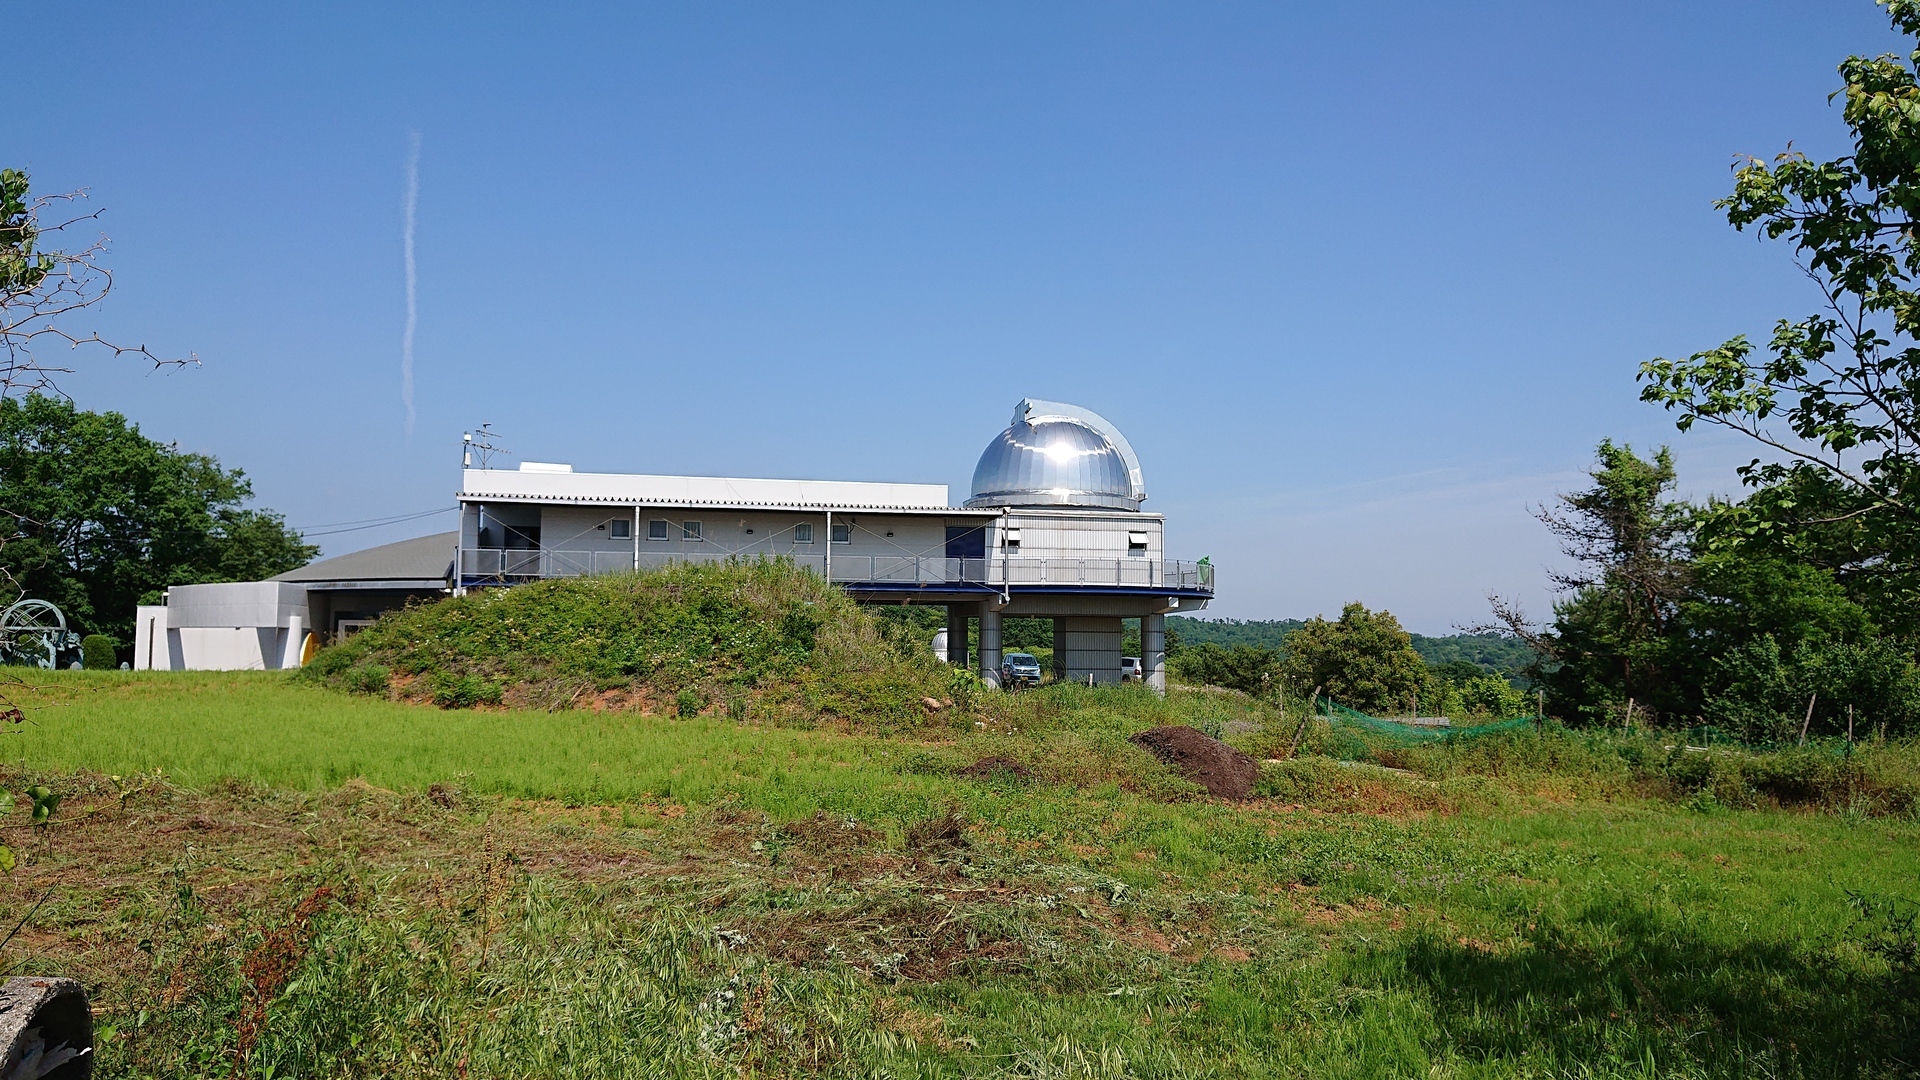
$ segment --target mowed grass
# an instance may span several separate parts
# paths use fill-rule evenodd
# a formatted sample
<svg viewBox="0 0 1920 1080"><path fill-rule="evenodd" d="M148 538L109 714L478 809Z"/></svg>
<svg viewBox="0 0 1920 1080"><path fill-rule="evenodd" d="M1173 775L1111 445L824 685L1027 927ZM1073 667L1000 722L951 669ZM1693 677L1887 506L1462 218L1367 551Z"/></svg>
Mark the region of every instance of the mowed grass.
<svg viewBox="0 0 1920 1080"><path fill-rule="evenodd" d="M811 813L822 799L841 802L851 793L903 786L900 774L874 757L894 752L870 739L833 738L775 727L746 726L710 716L681 719L573 710L441 710L334 692L269 672L98 673L62 672L36 678L42 710L0 744L6 759L54 770L129 774L159 769L176 782L194 788L235 777L271 787L317 792L356 778L382 788L406 791L446 782L483 794L607 804L662 798L704 804L725 793L752 792L755 805L790 816ZM931 784L907 781L905 787L931 790Z"/></svg>
<svg viewBox="0 0 1920 1080"><path fill-rule="evenodd" d="M55 885L58 898L1 961L13 970L83 974L111 1030L100 1059L110 1075L439 1076L1913 1076L1916 974L1876 944L1852 900L1920 894L1920 827L1910 818L1693 806L1546 771L1427 779L1318 759L1269 770L1271 797L1240 804L1204 800L1124 743L1125 732L1170 719L1256 724L1259 709L1208 695L1064 694L1058 712L1006 710L896 738L629 714L441 711L307 689L277 675L60 675L45 682L63 703L4 739L15 782L34 775L66 786L71 826L0 885L0 906L18 907ZM1046 767L1043 782L961 779L953 769L992 752ZM120 805L108 784L76 774L158 770L169 778ZM262 950L304 926L287 979L262 985ZM320 887L332 891L309 925L293 912ZM965 825L956 837L926 827L956 811ZM1236 734L1251 747L1292 733Z"/></svg>

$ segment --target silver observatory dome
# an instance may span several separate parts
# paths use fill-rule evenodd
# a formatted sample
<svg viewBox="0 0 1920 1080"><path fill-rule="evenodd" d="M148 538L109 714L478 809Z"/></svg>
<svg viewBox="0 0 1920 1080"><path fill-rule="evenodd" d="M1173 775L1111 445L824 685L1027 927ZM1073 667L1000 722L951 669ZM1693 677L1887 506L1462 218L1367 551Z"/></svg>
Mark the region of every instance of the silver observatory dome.
<svg viewBox="0 0 1920 1080"><path fill-rule="evenodd" d="M1011 425L988 446L976 466L967 508L1057 506L1137 510L1146 496L1136 455L1118 429L1096 413L1070 405L1025 398L1018 405Z"/></svg>

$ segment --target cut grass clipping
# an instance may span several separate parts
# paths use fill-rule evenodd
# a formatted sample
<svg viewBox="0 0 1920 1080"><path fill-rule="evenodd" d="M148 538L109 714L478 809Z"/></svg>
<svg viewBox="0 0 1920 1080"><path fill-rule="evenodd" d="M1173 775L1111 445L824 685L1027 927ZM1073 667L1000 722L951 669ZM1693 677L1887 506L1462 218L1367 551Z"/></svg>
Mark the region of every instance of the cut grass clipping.
<svg viewBox="0 0 1920 1080"><path fill-rule="evenodd" d="M851 717L884 727L924 717L923 699L946 694L951 675L921 643L890 632L844 594L786 560L758 560L672 567L638 573L549 581L470 594L390 614L344 643L322 650L299 676L342 690L456 708L505 705L548 709L585 706L629 708L688 716L720 711L736 719Z"/></svg>

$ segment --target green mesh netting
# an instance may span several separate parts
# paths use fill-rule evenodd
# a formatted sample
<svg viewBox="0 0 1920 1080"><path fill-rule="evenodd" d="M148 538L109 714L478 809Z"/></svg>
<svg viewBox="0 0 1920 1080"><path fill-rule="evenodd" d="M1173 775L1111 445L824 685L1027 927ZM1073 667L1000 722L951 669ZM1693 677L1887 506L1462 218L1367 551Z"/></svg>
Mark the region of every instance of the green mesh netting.
<svg viewBox="0 0 1920 1080"><path fill-rule="evenodd" d="M1401 746L1413 746L1447 742L1518 730L1536 726L1538 718L1531 716L1467 726L1429 727L1376 718L1339 704L1323 696L1315 701L1317 714L1329 720L1335 731L1382 740Z"/></svg>

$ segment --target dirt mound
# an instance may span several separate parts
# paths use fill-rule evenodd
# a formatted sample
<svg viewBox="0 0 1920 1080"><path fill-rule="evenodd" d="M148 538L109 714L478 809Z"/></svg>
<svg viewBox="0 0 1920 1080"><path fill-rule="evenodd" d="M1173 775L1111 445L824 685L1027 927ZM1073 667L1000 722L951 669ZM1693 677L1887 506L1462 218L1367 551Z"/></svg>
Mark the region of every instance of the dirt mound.
<svg viewBox="0 0 1920 1080"><path fill-rule="evenodd" d="M1258 775L1258 766L1249 756L1193 728L1184 726L1166 726L1148 730L1130 737L1129 741L1139 746L1215 796L1234 799L1249 798Z"/></svg>
<svg viewBox="0 0 1920 1080"><path fill-rule="evenodd" d="M981 759L957 771L956 775L964 779L977 780L1011 779L1023 782L1031 781L1034 777L1032 770L1012 758L998 755L993 755Z"/></svg>

